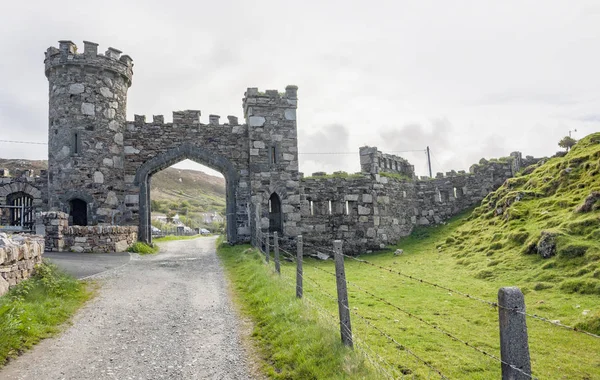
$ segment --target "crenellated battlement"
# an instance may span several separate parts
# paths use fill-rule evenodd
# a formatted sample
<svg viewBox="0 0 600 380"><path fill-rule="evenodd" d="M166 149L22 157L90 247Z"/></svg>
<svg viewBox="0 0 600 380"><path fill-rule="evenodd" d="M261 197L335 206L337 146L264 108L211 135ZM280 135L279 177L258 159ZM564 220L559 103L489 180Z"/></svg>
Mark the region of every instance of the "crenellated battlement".
<svg viewBox="0 0 600 380"><path fill-rule="evenodd" d="M181 111L173 111L172 116L172 122L165 122L164 115L153 115L151 122L147 121L147 117L144 115L134 115L134 120L127 123L132 124L138 127L156 125L171 126L241 126L238 121L238 117L230 115L227 118L228 122L223 124L220 123L221 116L213 114L209 115L209 124L203 124L200 118L201 114L201 110L185 110Z"/></svg>
<svg viewBox="0 0 600 380"><path fill-rule="evenodd" d="M45 53L45 73L48 78L52 69L61 68L68 66L74 66L93 67L100 70L111 71L124 77L128 87L131 83L133 74L133 61L131 57L127 55L122 55L121 51L112 47L108 47L104 54L98 54L98 44L93 42L83 41L84 45L84 49L83 53L79 53L76 44L68 40L60 40L58 48L54 47L49 47Z"/></svg>
<svg viewBox="0 0 600 380"><path fill-rule="evenodd" d="M287 85L284 93L281 93L277 90L266 90L262 93L257 87L250 87L244 94L243 105L245 116L251 116L251 106L270 106L274 107L296 109L297 107L297 93L298 87L294 85Z"/></svg>

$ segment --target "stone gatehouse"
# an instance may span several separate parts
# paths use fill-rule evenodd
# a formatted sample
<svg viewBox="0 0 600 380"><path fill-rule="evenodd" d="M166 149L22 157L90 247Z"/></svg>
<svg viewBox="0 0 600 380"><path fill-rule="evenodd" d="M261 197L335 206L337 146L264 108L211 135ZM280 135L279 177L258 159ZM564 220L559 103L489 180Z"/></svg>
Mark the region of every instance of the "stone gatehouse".
<svg viewBox="0 0 600 380"><path fill-rule="evenodd" d="M306 178L299 172L296 112L298 99L296 86L287 86L284 92L247 88L242 102L244 121L229 115L225 121L212 113L204 123L199 110L174 111L172 122L165 122L163 115L156 115L150 120L136 114L133 121L126 120L127 94L133 78L133 59L111 47L101 54L96 43L85 42L81 52L72 41L59 41L59 46L47 48L45 60L45 71L49 84L49 136L48 170L37 179L3 179L0 188L0 204L21 192L37 207L52 212L40 218L48 223L46 246L53 250L70 250L69 241L79 242L82 250L94 250L96 242L103 242L102 249L107 250L113 240L130 241L136 227L138 240L150 242L150 185L153 174L184 159L190 159L221 172L226 179L226 206L227 238L230 243L253 242L259 230L263 233L277 231L285 244L292 244L296 236L303 234L306 241L315 245L330 245L332 239L343 239L346 253L357 253L391 244L410 233L415 226L437 224L475 205L521 169L538 161L532 157L523 158L519 151L499 160L482 161L467 172L440 173L434 178L416 178L413 165L403 158L381 152L375 147L360 147L360 172L352 175L328 175L318 173ZM122 229L80 228L74 226L118 226Z"/></svg>
<svg viewBox="0 0 600 380"><path fill-rule="evenodd" d="M273 90L260 92L255 88L248 88L243 99L244 122L240 123L236 116L228 116L224 124L219 115L210 115L207 123L201 122L201 112L197 110L174 111L172 123L165 123L162 115L153 116L152 121L147 121L145 117L136 115L133 121L126 121L127 92L132 83L133 60L112 47L103 54L98 53L98 44L85 41L82 53L72 41L59 41L59 48L51 47L46 51L45 72L49 82L49 134L48 209L69 213L71 225L139 225L139 240L150 241L150 183L153 174L184 159L190 159L221 172L226 180L226 213L228 242L235 243L249 241L258 223L262 229L278 230L292 236L299 234L300 208L296 115L297 87L288 85L283 93Z"/></svg>

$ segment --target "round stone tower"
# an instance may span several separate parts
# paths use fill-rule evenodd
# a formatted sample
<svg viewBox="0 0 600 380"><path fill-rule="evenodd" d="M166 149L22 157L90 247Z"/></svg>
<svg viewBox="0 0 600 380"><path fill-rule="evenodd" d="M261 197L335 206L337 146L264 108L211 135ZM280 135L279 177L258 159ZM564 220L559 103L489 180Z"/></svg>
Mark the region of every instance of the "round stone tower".
<svg viewBox="0 0 600 380"><path fill-rule="evenodd" d="M124 183L124 157L123 136L126 123L126 106L127 92L132 80L132 59L113 48L108 48L104 55L97 53L98 44L84 41L84 51L80 54L72 41L59 41L59 48L49 47L45 59L45 73L49 82L48 190L49 208L69 213L71 225L117 224L122 216Z"/></svg>

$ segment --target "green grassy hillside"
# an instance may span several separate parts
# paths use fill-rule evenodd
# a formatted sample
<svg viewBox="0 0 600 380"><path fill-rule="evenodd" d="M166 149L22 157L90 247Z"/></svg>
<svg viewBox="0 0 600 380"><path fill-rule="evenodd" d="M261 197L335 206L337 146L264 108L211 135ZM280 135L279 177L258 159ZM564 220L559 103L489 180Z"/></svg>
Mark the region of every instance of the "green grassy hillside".
<svg viewBox="0 0 600 380"><path fill-rule="evenodd" d="M600 132L582 139L565 157L557 157L527 169L515 178L510 179L500 188L486 197L479 208L475 209L469 220L439 245L442 251L451 251L461 265L470 270L475 277L484 279L497 277L520 268L527 268L527 273L521 281L529 288L558 288L562 292L600 295Z"/></svg>
<svg viewBox="0 0 600 380"><path fill-rule="evenodd" d="M152 176L151 185L151 189L152 211L166 214L170 211L183 215L193 216L197 213L204 212L216 211L223 215L225 214L225 178L212 176L200 171L179 169L170 167Z"/></svg>

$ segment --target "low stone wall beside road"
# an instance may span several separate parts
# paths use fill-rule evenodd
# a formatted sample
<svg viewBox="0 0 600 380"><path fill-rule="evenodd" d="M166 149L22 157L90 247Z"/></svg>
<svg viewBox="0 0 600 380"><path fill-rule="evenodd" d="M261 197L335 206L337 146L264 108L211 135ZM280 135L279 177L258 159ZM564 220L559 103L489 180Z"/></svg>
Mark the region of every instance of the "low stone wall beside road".
<svg viewBox="0 0 600 380"><path fill-rule="evenodd" d="M63 235L64 243L64 251L81 252L124 252L131 245L137 241L137 236L138 226L72 226L67 228Z"/></svg>
<svg viewBox="0 0 600 380"><path fill-rule="evenodd" d="M33 273L35 265L41 263L44 250L44 241L43 237L34 235L33 236L25 235L12 235L0 233L0 295L6 293L9 288L30 277Z"/></svg>

